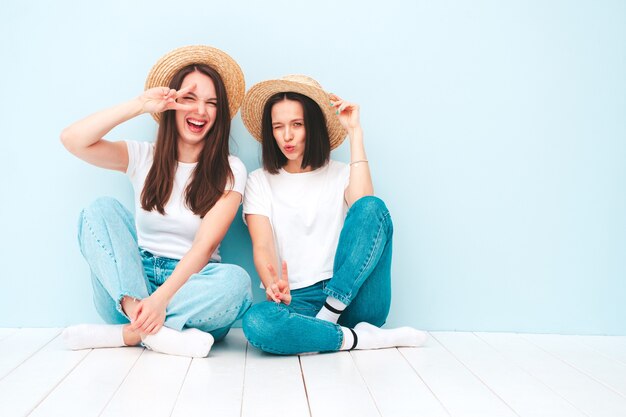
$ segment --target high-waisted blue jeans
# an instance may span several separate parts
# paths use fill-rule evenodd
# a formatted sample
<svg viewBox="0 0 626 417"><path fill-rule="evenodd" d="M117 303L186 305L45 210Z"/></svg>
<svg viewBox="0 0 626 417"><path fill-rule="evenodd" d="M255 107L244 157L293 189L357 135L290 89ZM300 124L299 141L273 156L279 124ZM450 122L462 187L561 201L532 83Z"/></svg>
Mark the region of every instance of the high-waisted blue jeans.
<svg viewBox="0 0 626 417"><path fill-rule="evenodd" d="M81 212L79 223L79 242L82 253L91 268L94 300L96 310L105 322L112 324L121 324L130 322L121 307L121 300L125 296L141 299L148 297L171 275L179 260L155 256L149 252L139 248L132 214L117 200L105 197L97 200ZM216 263L209 263L198 273L191 275L187 282L178 290L167 306L164 326L174 329L194 328L211 333L217 341L222 339L236 320L242 317L252 302L250 277L245 270L235 265Z"/></svg>
<svg viewBox="0 0 626 417"><path fill-rule="evenodd" d="M267 301L255 305L244 315L243 330L250 344L266 352L285 355L309 352L335 351L341 348L343 336L340 326L353 327L362 320L380 327L385 323L391 304L391 281L390 277L393 227L389 212L383 201L376 197L368 196L358 200L349 209L340 236L334 262L334 273L332 278L307 287L291 291L292 300L289 305ZM339 318L339 325L314 318L329 295L348 305Z"/></svg>

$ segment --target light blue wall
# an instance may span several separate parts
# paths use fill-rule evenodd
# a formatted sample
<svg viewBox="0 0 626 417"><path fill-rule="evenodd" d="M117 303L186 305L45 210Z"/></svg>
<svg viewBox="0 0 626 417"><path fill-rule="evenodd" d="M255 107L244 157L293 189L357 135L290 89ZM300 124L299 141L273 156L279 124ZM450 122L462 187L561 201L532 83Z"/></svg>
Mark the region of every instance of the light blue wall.
<svg viewBox="0 0 626 417"><path fill-rule="evenodd" d="M81 208L99 195L112 195L131 205L130 187L123 175L96 169L68 155L57 139L62 128L80 117L139 94L151 65L165 52L181 45L207 43L224 49L240 62L249 84L292 72L313 75L328 89L361 104L366 143L378 194L387 201L395 220L393 305L389 325L408 324L427 329L626 334L626 2L620 1L329 1L301 2L270 0L262 2L192 1L21 2L14 0L0 5L1 96L0 233L0 326L55 326L99 320L91 304L89 273L76 244L76 218ZM224 260L244 265L254 277L249 238L239 218L224 243ZM259 166L258 149L236 116L233 125L234 151L251 170ZM109 137L152 140L156 124L145 115L116 129ZM334 156L345 161L349 156L346 142Z"/></svg>

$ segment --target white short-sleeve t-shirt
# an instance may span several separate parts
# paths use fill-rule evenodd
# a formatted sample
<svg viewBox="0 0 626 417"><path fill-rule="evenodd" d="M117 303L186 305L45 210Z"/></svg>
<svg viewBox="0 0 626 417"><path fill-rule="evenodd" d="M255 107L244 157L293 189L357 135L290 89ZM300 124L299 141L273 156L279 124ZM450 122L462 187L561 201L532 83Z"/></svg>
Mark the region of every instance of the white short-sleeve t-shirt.
<svg viewBox="0 0 626 417"><path fill-rule="evenodd" d="M139 247L148 251L157 256L175 259L181 259L190 249L201 222L200 216L193 213L185 204L184 192L197 163L188 163L178 162L171 196L165 207L165 216L155 210L148 212L141 207L141 195L146 178L153 162L154 144L149 142L127 141L129 160L127 174L133 186L135 203L135 218ZM247 172L245 166L237 157L229 156L229 163L234 176L234 184L227 183L226 190L231 190L239 193L243 196L245 188ZM210 258L215 261L221 261L218 247Z"/></svg>
<svg viewBox="0 0 626 417"><path fill-rule="evenodd" d="M347 207L343 194L349 182L349 168L347 164L331 160L326 166L310 172L292 174L282 169L276 174L270 174L262 169L255 170L249 176L244 195L243 215L256 214L268 217L272 226L279 262L286 261L288 266L290 289L296 289L306 287L332 277L334 258L340 233L344 223Z"/></svg>

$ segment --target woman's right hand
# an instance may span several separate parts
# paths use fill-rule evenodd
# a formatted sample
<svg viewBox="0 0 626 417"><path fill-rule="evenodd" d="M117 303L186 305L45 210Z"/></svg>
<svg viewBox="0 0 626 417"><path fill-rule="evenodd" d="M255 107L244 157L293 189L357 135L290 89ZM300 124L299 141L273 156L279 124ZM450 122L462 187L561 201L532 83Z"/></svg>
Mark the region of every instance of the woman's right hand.
<svg viewBox="0 0 626 417"><path fill-rule="evenodd" d="M186 105L176 102L177 99L192 91L196 88L196 84L193 84L180 90L171 89L167 87L154 87L145 91L139 98L142 104L142 111L149 113L160 113L169 110L177 110L192 111L195 107L192 105Z"/></svg>
<svg viewBox="0 0 626 417"><path fill-rule="evenodd" d="M177 102L176 100L189 94L197 87L194 83L178 91L165 87L156 87L145 91L139 96L110 108L102 110L74 123L63 130L61 134L61 140L63 144L72 154L89 163L103 168L126 172L128 167L128 151L126 143L122 141L112 142L103 139L113 128L143 113L158 113L168 110L194 111L196 106Z"/></svg>

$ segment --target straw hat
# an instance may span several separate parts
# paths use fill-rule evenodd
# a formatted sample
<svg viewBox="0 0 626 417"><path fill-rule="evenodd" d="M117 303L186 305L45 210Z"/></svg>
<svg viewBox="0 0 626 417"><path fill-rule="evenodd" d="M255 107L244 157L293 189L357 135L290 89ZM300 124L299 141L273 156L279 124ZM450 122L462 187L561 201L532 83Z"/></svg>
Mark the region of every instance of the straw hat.
<svg viewBox="0 0 626 417"><path fill-rule="evenodd" d="M235 60L224 52L216 48L204 45L194 45L181 47L167 53L153 66L146 80L145 89L161 86L168 86L176 73L182 68L192 64L205 64L216 70L220 75L225 86L228 99L231 119L235 116L241 104L245 91L245 84L243 72ZM161 117L161 113L153 113L153 117L158 123Z"/></svg>
<svg viewBox="0 0 626 417"><path fill-rule="evenodd" d="M325 117L329 136L331 149L338 147L346 137L347 132L340 123L335 113L336 109L330 106L330 97L316 80L304 75L288 75L279 79L263 81L252 86L245 96L241 108L241 116L245 126L251 134L257 141L262 142L262 116L264 107L268 99L276 93L287 92L294 92L302 94L314 100L320 107Z"/></svg>

